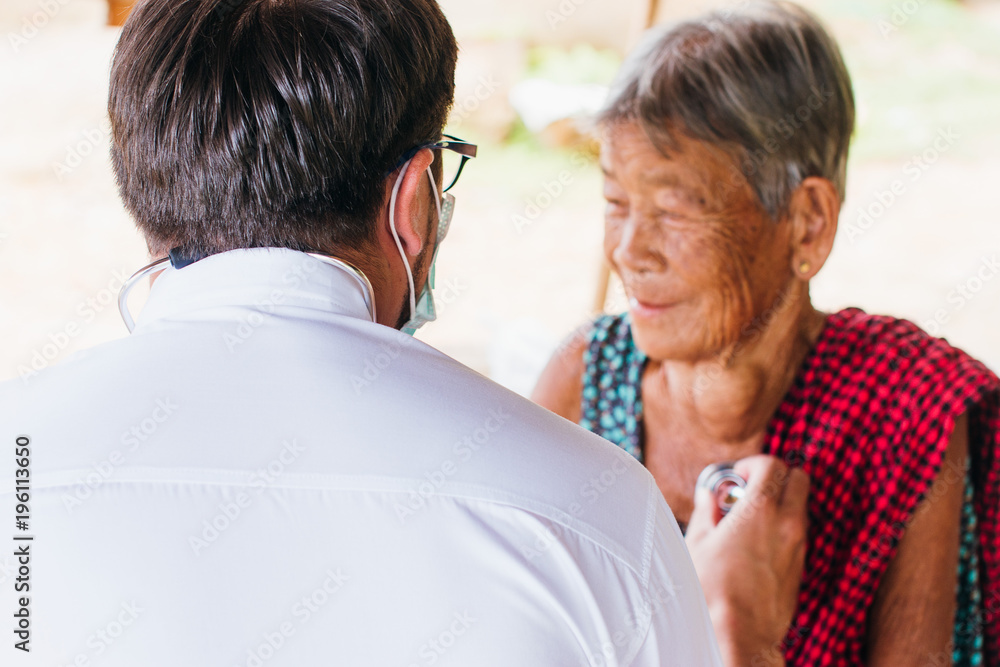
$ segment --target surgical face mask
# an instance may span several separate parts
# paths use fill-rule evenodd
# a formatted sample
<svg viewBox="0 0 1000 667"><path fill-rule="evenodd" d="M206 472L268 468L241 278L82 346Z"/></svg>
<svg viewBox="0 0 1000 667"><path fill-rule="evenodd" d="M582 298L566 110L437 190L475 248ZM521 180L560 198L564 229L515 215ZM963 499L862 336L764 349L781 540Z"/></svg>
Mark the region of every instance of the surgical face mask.
<svg viewBox="0 0 1000 667"><path fill-rule="evenodd" d="M391 231L406 270L408 282L409 306L410 319L400 328L405 334L412 335L422 326L437 319L433 296L436 256L441 243L447 233L454 207L454 198L450 195L438 196L435 180L431 168L426 169L429 178L438 216L438 231L427 279L418 296L415 289L412 271L403 249L396 228L396 201L399 189L410 162L409 159L402 167L392 190L390 201L390 214L392 218Z"/></svg>

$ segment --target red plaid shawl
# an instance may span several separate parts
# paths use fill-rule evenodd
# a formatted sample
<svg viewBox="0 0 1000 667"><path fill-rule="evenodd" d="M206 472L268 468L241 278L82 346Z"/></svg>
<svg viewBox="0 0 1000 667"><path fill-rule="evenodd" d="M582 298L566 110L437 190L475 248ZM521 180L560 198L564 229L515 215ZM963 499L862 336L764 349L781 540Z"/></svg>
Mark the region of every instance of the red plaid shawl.
<svg viewBox="0 0 1000 667"><path fill-rule="evenodd" d="M940 339L930 337L910 322L848 309L832 315L770 426L763 450L805 470L811 476L809 547L796 617L786 641L786 659L790 665L863 665L865 631L875 592L911 516L939 472L961 481L964 471L940 470L956 417L969 412L971 474L975 490L974 503L978 519L985 664L1000 665L1000 534L997 529L1000 501L1000 380L982 364Z"/></svg>
<svg viewBox="0 0 1000 667"><path fill-rule="evenodd" d="M863 665L868 614L879 584L909 520L939 473L964 484L965 470L940 470L956 417L969 412L971 472L979 543L978 569L982 615L970 623L983 629L985 665L1000 667L1000 540L998 529L1000 491L1000 380L979 362L906 321L848 309L832 315L769 426L763 450L805 470L811 476L809 546L797 613L784 645L789 666ZM585 356L581 425L606 438L642 460L642 416L641 377L646 358L633 344L628 315L602 316L594 324ZM931 665L946 664L947 655L927 658Z"/></svg>

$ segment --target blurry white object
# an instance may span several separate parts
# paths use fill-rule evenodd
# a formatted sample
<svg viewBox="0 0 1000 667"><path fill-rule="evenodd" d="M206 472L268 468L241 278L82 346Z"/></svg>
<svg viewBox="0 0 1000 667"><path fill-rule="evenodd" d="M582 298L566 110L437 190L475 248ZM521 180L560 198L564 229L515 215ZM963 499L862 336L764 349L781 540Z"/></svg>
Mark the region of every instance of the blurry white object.
<svg viewBox="0 0 1000 667"><path fill-rule="evenodd" d="M522 119L526 127L533 133L540 132L553 123L568 118L581 118L595 114L601 108L608 94L608 86L593 84L569 84L557 83L543 79L534 78L524 80L514 85L509 94L509 101Z"/></svg>
<svg viewBox="0 0 1000 667"><path fill-rule="evenodd" d="M526 397L530 394L539 376L558 344L558 339L538 320L523 318L508 322L492 322L491 329L495 332L488 351L488 360L491 379L509 389Z"/></svg>

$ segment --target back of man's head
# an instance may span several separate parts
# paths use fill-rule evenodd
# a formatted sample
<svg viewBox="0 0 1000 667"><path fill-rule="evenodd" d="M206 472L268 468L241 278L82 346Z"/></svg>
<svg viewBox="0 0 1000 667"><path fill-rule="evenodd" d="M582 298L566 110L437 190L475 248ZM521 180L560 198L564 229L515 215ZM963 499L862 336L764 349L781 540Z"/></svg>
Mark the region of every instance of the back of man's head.
<svg viewBox="0 0 1000 667"><path fill-rule="evenodd" d="M339 246L363 248L373 239L376 216L385 199L384 177L409 148L439 138L453 98L457 50L453 33L435 0L144 0L136 7L123 30L112 64L109 109L112 131L112 159L122 199L157 256L176 246L191 254L209 254L238 248L267 247L320 250Z"/></svg>

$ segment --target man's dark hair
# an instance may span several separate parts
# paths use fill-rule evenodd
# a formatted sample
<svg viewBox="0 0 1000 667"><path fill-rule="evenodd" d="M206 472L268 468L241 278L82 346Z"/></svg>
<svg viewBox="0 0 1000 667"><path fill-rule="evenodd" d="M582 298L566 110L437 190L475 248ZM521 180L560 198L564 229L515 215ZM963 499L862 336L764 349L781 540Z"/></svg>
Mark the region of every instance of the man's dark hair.
<svg viewBox="0 0 1000 667"><path fill-rule="evenodd" d="M375 217L385 198L384 178L408 149L439 138L453 99L457 46L450 26L434 0L145 0L136 7L124 28L112 62L109 103L112 132L112 160L123 202L157 255L177 246L189 253L207 254L239 248L270 246L317 250L334 245L365 247L374 237Z"/></svg>

